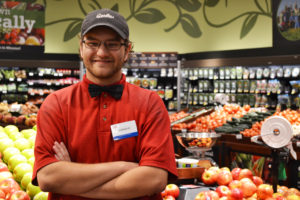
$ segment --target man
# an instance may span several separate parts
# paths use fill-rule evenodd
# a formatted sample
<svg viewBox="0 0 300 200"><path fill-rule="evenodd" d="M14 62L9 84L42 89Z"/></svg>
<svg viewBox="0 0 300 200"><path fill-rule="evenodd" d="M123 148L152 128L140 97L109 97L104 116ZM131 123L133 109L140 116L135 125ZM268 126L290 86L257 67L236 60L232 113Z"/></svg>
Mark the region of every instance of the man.
<svg viewBox="0 0 300 200"><path fill-rule="evenodd" d="M86 198L103 199L161 199L160 193L167 183L168 177L177 175L169 118L163 102L155 92L138 87L126 82L126 78L120 69L127 60L131 46L128 27L125 19L116 12L106 9L101 9L89 13L84 20L81 28L80 53L86 68L86 74L81 82L53 93L46 98L39 111L37 124L38 130L35 146L35 162L33 174L33 183L40 186L43 191L49 191L49 199L82 199ZM102 88L98 86L111 86Z"/></svg>

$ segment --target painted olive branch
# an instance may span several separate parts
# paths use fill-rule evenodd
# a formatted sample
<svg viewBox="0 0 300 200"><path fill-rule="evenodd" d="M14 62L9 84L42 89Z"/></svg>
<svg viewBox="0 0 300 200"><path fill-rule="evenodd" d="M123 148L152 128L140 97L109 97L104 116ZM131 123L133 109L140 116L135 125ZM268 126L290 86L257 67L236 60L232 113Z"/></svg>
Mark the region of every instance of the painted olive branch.
<svg viewBox="0 0 300 200"><path fill-rule="evenodd" d="M209 26L217 28L225 26L240 18L244 16L257 15L261 15L269 17L272 17L272 14L268 12L268 13L264 11L260 5L258 4L257 0L254 0L257 6L261 12L254 11L250 12L247 12L239 15L226 22L219 24L212 23L208 18L207 16L206 9L205 10L206 6L204 3L203 10L203 15L206 22ZM268 11L268 8L267 9Z"/></svg>
<svg viewBox="0 0 300 200"><path fill-rule="evenodd" d="M243 13L223 23L217 24L211 22L208 18L206 11L206 6L212 7L216 5L219 2L217 1L209 1L205 0L205 2L203 8L203 15L205 20L208 25L212 27L219 28L227 25L238 19L243 17L246 16L246 17L242 25L240 35L240 39L244 38L253 28L256 23L258 16L264 16L272 18L272 14L270 13L268 4L269 5L267 0L265 0L267 11L264 10L262 6L258 3L258 0L254 0L254 2L259 11L252 11ZM226 2L226 6L227 8L227 4Z"/></svg>
<svg viewBox="0 0 300 200"><path fill-rule="evenodd" d="M81 21L84 19L80 18L65 18L67 19L62 19L50 22L46 23L45 22L45 26L53 25L53 24L69 21Z"/></svg>

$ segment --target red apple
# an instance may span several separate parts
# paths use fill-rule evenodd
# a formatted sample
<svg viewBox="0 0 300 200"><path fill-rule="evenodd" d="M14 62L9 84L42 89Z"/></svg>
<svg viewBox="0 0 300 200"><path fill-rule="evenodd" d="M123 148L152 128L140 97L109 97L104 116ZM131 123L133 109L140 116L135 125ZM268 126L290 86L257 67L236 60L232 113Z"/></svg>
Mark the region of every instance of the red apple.
<svg viewBox="0 0 300 200"><path fill-rule="evenodd" d="M5 192L4 191L0 189L0 199L5 199Z"/></svg>
<svg viewBox="0 0 300 200"><path fill-rule="evenodd" d="M217 175L220 171L220 168L216 166L211 166L213 167L209 167L208 170L211 170L217 173Z"/></svg>
<svg viewBox="0 0 300 200"><path fill-rule="evenodd" d="M201 179L204 184L208 185L212 185L216 183L217 178L218 174L217 171L211 170L205 170L202 174Z"/></svg>
<svg viewBox="0 0 300 200"><path fill-rule="evenodd" d="M253 175L252 171L250 169L244 168L245 169L241 169L239 176L239 180L241 180L243 178L247 178L252 179Z"/></svg>
<svg viewBox="0 0 300 200"><path fill-rule="evenodd" d="M295 194L299 196L300 196L300 191L298 189L294 188L289 188L287 192L287 195Z"/></svg>
<svg viewBox="0 0 300 200"><path fill-rule="evenodd" d="M258 186L257 191L257 195L258 199L262 199L263 200L269 198L271 198L273 195L273 189L271 185L269 184L262 184Z"/></svg>
<svg viewBox="0 0 300 200"><path fill-rule="evenodd" d="M237 167L233 169L232 169L231 173L233 178L233 180L239 180L239 175L241 170L242 169Z"/></svg>
<svg viewBox="0 0 300 200"><path fill-rule="evenodd" d="M238 188L234 188L230 190L228 197L228 199L233 200L242 200L244 196L243 193L244 192L240 189Z"/></svg>
<svg viewBox="0 0 300 200"><path fill-rule="evenodd" d="M213 190L209 191L208 192L208 193L211 198L211 200L218 200L219 198L219 196L217 192L215 191L211 191Z"/></svg>
<svg viewBox="0 0 300 200"><path fill-rule="evenodd" d="M176 200L175 197L171 196L172 195L168 195L164 197L163 200Z"/></svg>
<svg viewBox="0 0 300 200"><path fill-rule="evenodd" d="M261 177L257 176L253 176L252 180L254 184L258 187L259 185L263 184L263 181Z"/></svg>
<svg viewBox="0 0 300 200"><path fill-rule="evenodd" d="M230 189L239 188L241 188L241 182L238 180L234 180L230 182L228 186Z"/></svg>
<svg viewBox="0 0 300 200"><path fill-rule="evenodd" d="M3 179L4 180L8 178L13 178L13 176L11 172L7 171L4 171L0 172L0 183Z"/></svg>
<svg viewBox="0 0 300 200"><path fill-rule="evenodd" d="M0 189L0 200L4 199L2 200L4 200L6 196L4 191Z"/></svg>
<svg viewBox="0 0 300 200"><path fill-rule="evenodd" d="M6 194L4 195L8 195L12 193L17 190L20 190L20 187L18 183L12 178L8 178L3 180L0 182L0 190L1 190Z"/></svg>
<svg viewBox="0 0 300 200"><path fill-rule="evenodd" d="M180 192L179 187L175 184L169 184L165 187L165 191L167 196L170 195L176 198L178 197Z"/></svg>
<svg viewBox="0 0 300 200"><path fill-rule="evenodd" d="M255 185L251 179L247 178L244 178L240 180L241 184L241 189L243 192L245 198L250 197L254 194L255 194L257 190L257 186Z"/></svg>
<svg viewBox="0 0 300 200"><path fill-rule="evenodd" d="M14 191L11 195L9 200L30 200L30 197L29 196L25 191L21 190L16 190L18 191Z"/></svg>
<svg viewBox="0 0 300 200"><path fill-rule="evenodd" d="M1 162L0 163L0 172L5 171L9 171L8 167L5 163Z"/></svg>
<svg viewBox="0 0 300 200"><path fill-rule="evenodd" d="M221 185L216 188L216 192L218 193L219 197L227 196L230 190L229 187L228 187L224 185Z"/></svg>
<svg viewBox="0 0 300 200"><path fill-rule="evenodd" d="M219 196L218 196L217 192L213 191L203 191L199 192L196 196L194 200L209 200L207 199L212 200L219 200Z"/></svg>
<svg viewBox="0 0 300 200"><path fill-rule="evenodd" d="M284 195L282 196L287 196L289 188L286 186L280 186L278 185L277 189L277 193L280 193Z"/></svg>
<svg viewBox="0 0 300 200"><path fill-rule="evenodd" d="M225 170L230 172L230 169L227 167L223 167L219 169L221 170Z"/></svg>
<svg viewBox="0 0 300 200"><path fill-rule="evenodd" d="M282 193L276 192L276 193L273 193L272 198L275 198L276 199L280 197L283 197L283 194ZM278 200L279 200L279 199Z"/></svg>
<svg viewBox="0 0 300 200"><path fill-rule="evenodd" d="M287 200L300 200L300 196L295 194L291 194L287 196L286 199Z"/></svg>
<svg viewBox="0 0 300 200"><path fill-rule="evenodd" d="M228 200L228 197L226 196L222 196L224 197L220 197L219 200Z"/></svg>
<svg viewBox="0 0 300 200"><path fill-rule="evenodd" d="M228 185L232 180L232 176L230 171L224 170L220 170L222 171L218 174L217 179L218 186L219 185Z"/></svg>
<svg viewBox="0 0 300 200"><path fill-rule="evenodd" d="M161 192L161 196L163 198L167 196L166 191L164 190ZM26 187L29 182L26 184ZM22 181L21 181L21 184L22 184ZM23 178L22 180L24 179L24 177ZM28 175L29 173L27 173ZM31 182L31 179L30 179ZM25 175L24 176L25 176Z"/></svg>

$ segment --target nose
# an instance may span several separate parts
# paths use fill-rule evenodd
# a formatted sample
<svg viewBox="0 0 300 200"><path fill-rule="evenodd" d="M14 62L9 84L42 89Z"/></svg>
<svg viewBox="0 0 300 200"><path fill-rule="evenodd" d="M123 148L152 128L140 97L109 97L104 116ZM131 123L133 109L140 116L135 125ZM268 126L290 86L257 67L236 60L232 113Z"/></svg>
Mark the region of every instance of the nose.
<svg viewBox="0 0 300 200"><path fill-rule="evenodd" d="M101 43L97 50L97 55L104 55L108 54L108 49L106 47L104 42L101 42Z"/></svg>

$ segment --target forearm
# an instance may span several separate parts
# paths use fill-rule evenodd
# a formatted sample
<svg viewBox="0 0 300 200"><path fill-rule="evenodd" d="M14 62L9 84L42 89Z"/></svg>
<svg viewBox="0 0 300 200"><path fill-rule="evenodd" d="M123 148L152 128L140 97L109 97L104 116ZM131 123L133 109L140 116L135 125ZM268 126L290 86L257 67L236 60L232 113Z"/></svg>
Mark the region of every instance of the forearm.
<svg viewBox="0 0 300 200"><path fill-rule="evenodd" d="M63 194L69 194L80 193L84 193L91 190L96 187L108 181L137 166L137 163L123 162L124 161L95 164L83 164L63 161L59 161L48 165L39 170L37 177L40 188L45 191Z"/></svg>
<svg viewBox="0 0 300 200"><path fill-rule="evenodd" d="M141 166L128 171L106 183L97 187L90 191L85 193L78 194L79 196L97 199L129 199L137 197L146 196L150 196L159 193L164 189L166 184L167 184L167 180L168 172L162 169L157 168L153 167Z"/></svg>

